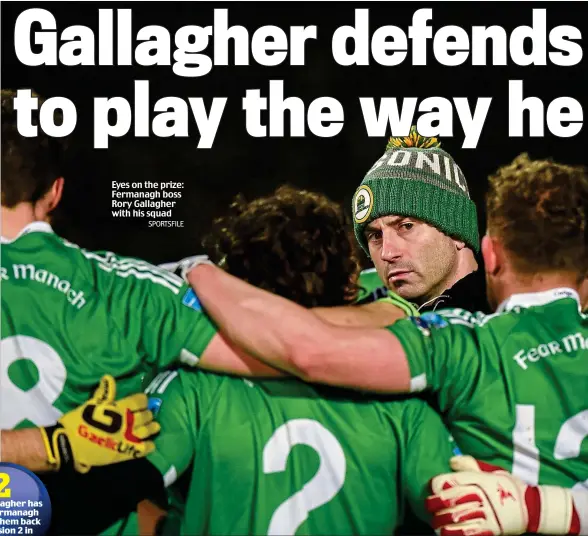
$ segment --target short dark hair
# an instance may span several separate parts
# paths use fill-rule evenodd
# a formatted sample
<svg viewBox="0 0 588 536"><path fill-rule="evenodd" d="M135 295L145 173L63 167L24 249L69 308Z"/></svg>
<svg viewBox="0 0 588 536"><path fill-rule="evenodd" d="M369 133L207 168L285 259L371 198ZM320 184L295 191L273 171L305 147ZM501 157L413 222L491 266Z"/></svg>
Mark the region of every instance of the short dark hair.
<svg viewBox="0 0 588 536"><path fill-rule="evenodd" d="M214 221L211 233L203 242L211 257L230 273L254 285L287 298L306 307L342 305L353 301L358 293L359 262L350 222L341 206L321 194L282 185L273 194L247 202L242 195L236 197L227 215Z"/></svg>
<svg viewBox="0 0 588 536"><path fill-rule="evenodd" d="M499 169L489 180L489 189L486 200L489 231L501 239L505 247L512 255L512 261L516 270L524 274L554 271L576 272L583 278L588 272L588 173L585 167L560 164L549 160L531 160L526 153L520 155L510 164Z"/></svg>
<svg viewBox="0 0 588 536"><path fill-rule="evenodd" d="M55 181L63 175L62 171L63 151L65 144L65 140L60 138L53 138L47 135L39 128L37 136L28 138L21 135L17 129L17 119L13 101L17 94L12 90L1 90L2 118L2 185L1 204L6 207L11 208L22 202L29 202L34 203L43 197L49 190ZM31 112L33 125L39 125L39 110ZM39 109L43 100L39 99ZM33 93L34 98L39 96Z"/></svg>

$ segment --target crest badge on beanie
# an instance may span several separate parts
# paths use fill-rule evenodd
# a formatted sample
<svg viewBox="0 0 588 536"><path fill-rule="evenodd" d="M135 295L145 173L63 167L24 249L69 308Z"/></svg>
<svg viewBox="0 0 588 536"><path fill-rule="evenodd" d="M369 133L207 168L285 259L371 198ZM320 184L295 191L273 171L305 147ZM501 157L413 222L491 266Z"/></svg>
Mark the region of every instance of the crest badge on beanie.
<svg viewBox="0 0 588 536"><path fill-rule="evenodd" d="M369 186L365 185L366 186L360 186L356 192L353 199L353 217L355 223L362 223L368 219L373 207L373 194Z"/></svg>
<svg viewBox="0 0 588 536"><path fill-rule="evenodd" d="M367 173L353 198L352 206L355 235L362 248L368 252L364 231L365 226L372 221L386 215L398 215L416 218L430 224L449 236L462 240L475 252L479 251L479 239L476 208L470 197L466 181L462 171L450 155L440 147L440 143L434 138L425 138L419 135L413 126L409 137L391 138L384 154Z"/></svg>

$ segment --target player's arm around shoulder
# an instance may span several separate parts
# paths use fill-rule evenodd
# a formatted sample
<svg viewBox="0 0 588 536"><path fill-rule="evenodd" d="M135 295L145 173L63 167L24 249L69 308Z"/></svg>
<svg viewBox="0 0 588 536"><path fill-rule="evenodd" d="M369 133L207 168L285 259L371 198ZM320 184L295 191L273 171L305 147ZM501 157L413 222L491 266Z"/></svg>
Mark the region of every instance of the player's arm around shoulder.
<svg viewBox="0 0 588 536"><path fill-rule="evenodd" d="M366 270L360 276L360 295L355 304L343 306L314 308L313 312L325 321L335 325L351 327L367 327L382 328L390 325L400 319L410 316L418 316L418 311L415 306L383 286L374 270Z"/></svg>
<svg viewBox="0 0 588 536"><path fill-rule="evenodd" d="M192 289L186 285L184 290L180 293L182 297L182 306L181 311L182 317L186 317L185 332L194 332L195 336L189 336L184 348L180 351L179 361L185 364L198 367L208 371L243 376L271 378L285 375L283 372L269 366L247 354L216 330L216 328L202 309L199 299ZM175 262L160 264L157 268L180 278L185 282L187 273L195 263L212 264L206 255L194 255ZM199 330L203 331L202 336L197 335ZM199 315L203 318L189 318ZM196 320L198 325L190 325ZM196 351L193 347L198 347L200 351ZM201 340L194 342L193 338Z"/></svg>
<svg viewBox="0 0 588 536"><path fill-rule="evenodd" d="M384 299L361 305L356 305L314 308L313 311L318 317L325 321L334 325L345 327L367 327L382 328L392 324L398 320L406 317L405 311L399 307L394 302Z"/></svg>
<svg viewBox="0 0 588 536"><path fill-rule="evenodd" d="M218 333L213 336L198 362L198 368L212 372L246 377L265 378L274 378L287 376L286 372L275 368L251 356L229 340L222 333Z"/></svg>
<svg viewBox="0 0 588 536"><path fill-rule="evenodd" d="M189 272L188 278L209 315L214 319L222 335L246 353L270 365L295 375L307 381L385 393L407 391L410 386L409 373L403 349L395 336L383 329L337 327L324 322L309 310L285 299L250 285L212 266L199 266Z"/></svg>
<svg viewBox="0 0 588 536"><path fill-rule="evenodd" d="M386 329L332 326L322 322L314 328L314 333L309 333L300 338L288 353L290 357L290 370L305 381L380 393L401 393L410 391L410 374L404 350L396 337Z"/></svg>

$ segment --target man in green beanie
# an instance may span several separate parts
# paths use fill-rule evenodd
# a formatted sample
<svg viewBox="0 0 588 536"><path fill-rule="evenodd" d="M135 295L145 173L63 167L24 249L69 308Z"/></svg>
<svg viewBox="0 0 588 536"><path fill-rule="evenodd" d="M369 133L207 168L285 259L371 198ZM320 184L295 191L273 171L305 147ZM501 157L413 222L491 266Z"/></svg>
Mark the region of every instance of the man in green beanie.
<svg viewBox="0 0 588 536"><path fill-rule="evenodd" d="M437 139L420 137L414 128L406 138L391 138L384 154L369 170L355 193L352 206L355 235L360 245L371 258L384 285L405 299L414 303L423 311L456 306L472 310L488 311L485 297L483 276L479 273L475 254L479 252L479 239L475 204L470 198L465 177L453 158L441 148Z"/></svg>

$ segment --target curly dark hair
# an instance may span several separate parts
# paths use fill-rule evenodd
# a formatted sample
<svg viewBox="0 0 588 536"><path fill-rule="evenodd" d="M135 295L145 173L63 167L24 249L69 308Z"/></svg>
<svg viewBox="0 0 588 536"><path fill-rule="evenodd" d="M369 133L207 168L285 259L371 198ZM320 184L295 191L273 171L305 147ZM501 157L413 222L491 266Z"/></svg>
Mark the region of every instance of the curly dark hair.
<svg viewBox="0 0 588 536"><path fill-rule="evenodd" d="M515 269L524 274L546 271L565 271L579 274L581 280L588 272L588 175L586 167L564 165L548 160L531 160L525 152L520 155L510 164L499 169L489 180L489 189L486 200L489 232L499 237L508 251L513 255L512 259Z"/></svg>
<svg viewBox="0 0 588 536"><path fill-rule="evenodd" d="M37 137L24 137L17 130L17 113L14 107L14 99L17 95L16 91L10 90L1 90L2 118L2 185L1 204L9 209L22 202L34 203L44 196L59 177L63 176L62 169L63 153L66 141L61 138L53 138L47 135L39 127ZM39 111L32 111L32 124L39 126ZM62 122L56 113L55 123ZM39 99L39 110L43 102ZM39 97L35 93L31 93L33 97Z"/></svg>
<svg viewBox="0 0 588 536"><path fill-rule="evenodd" d="M236 197L227 215L214 221L211 233L204 239L204 245L211 257L230 273L254 285L294 301L306 307L342 305L351 302L356 298L358 290L359 262L350 224L341 206L321 194L282 185L273 194L247 202L242 195Z"/></svg>

